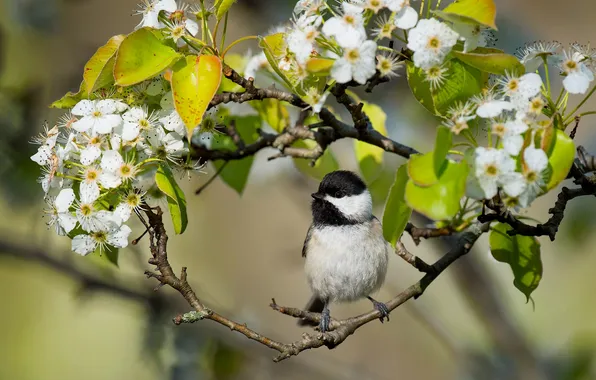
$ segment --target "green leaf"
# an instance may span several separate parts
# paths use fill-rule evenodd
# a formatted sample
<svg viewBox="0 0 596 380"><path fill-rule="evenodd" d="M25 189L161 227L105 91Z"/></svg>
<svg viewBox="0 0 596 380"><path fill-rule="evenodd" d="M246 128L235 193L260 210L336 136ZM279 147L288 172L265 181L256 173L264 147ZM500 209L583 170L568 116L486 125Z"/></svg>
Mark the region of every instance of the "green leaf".
<svg viewBox="0 0 596 380"><path fill-rule="evenodd" d="M425 75L423 70L414 66L412 62L408 60L406 68L408 84L416 100L430 112L435 115L436 113L434 102L430 88L430 86L425 80Z"/></svg>
<svg viewBox="0 0 596 380"><path fill-rule="evenodd" d="M495 22L496 16L496 7L493 0L458 0L448 5L443 11L435 11L439 16L449 21L455 22L472 23L477 23L488 27L497 30Z"/></svg>
<svg viewBox="0 0 596 380"><path fill-rule="evenodd" d="M86 85L84 80L80 85L79 92L75 93L68 91L63 97L58 100L54 101L50 106L50 108L66 109L73 108L79 101L88 97L85 90Z"/></svg>
<svg viewBox="0 0 596 380"><path fill-rule="evenodd" d="M196 126L200 123L206 110L220 85L222 76L222 67L221 60L215 56L203 55L199 56L189 55L184 60L180 60L174 67L171 83L175 108L186 125L187 133L189 140Z"/></svg>
<svg viewBox="0 0 596 380"><path fill-rule="evenodd" d="M485 80L482 74L479 70L464 63L457 59L454 59L449 62L450 67L445 82L440 86L438 90L432 92L431 91L437 115L444 115L446 111L458 101L466 101L471 97L480 93L484 85Z"/></svg>
<svg viewBox="0 0 596 380"><path fill-rule="evenodd" d="M494 226L489 237L489 242L492 255L498 261L509 264L514 275L514 286L524 294L529 302L531 293L537 288L542 277L542 264L540 254L540 245L537 239L533 237L517 235L513 236L508 236L507 231L512 229L508 224L499 223Z"/></svg>
<svg viewBox="0 0 596 380"><path fill-rule="evenodd" d="M444 126L440 126L437 130L437 134L436 138L435 147L433 153L434 172L438 177L442 172L447 164L446 160L448 153L451 148L452 144L452 135L451 131L448 127Z"/></svg>
<svg viewBox="0 0 596 380"><path fill-rule="evenodd" d="M547 151L550 171L552 173L547 183L547 189L549 190L553 188L565 179L574 161L576 150L573 140L562 131L557 129L555 138L550 151Z"/></svg>
<svg viewBox="0 0 596 380"><path fill-rule="evenodd" d="M161 41L150 28L141 28L128 35L121 43L116 56L114 67L114 76L116 85L123 86L128 86L136 84L157 75L170 66L181 57L181 55Z"/></svg>
<svg viewBox="0 0 596 380"><path fill-rule="evenodd" d="M327 58L318 57L314 57L309 59L306 63L306 67L307 71L314 74L326 76L326 75L330 75L330 72L335 60Z"/></svg>
<svg viewBox="0 0 596 380"><path fill-rule="evenodd" d="M360 170L366 182L370 184L378 177L382 169L384 152L383 149L362 141L354 140L354 146L356 158L358 162ZM381 134L385 136L387 135L386 124L386 115L382 108L377 105L366 102L363 102L363 110L369 118L373 128Z"/></svg>
<svg viewBox="0 0 596 380"><path fill-rule="evenodd" d="M251 106L257 111L264 121L265 121L277 132L281 132L289 125L290 117L287 107L287 103L281 101L277 99L268 98L263 100L250 102Z"/></svg>
<svg viewBox="0 0 596 380"><path fill-rule="evenodd" d="M408 177L406 165L404 164L399 167L396 173L395 180L392 186L388 197L386 203L383 216L383 232L384 238L394 246L401 236L412 214L412 210L407 204L405 200L405 193L406 185L408 181Z"/></svg>
<svg viewBox="0 0 596 380"><path fill-rule="evenodd" d="M271 67L275 72L286 84L291 90L295 87L287 76L279 68L279 60L276 58L283 55L286 48L286 42L285 44L284 33L279 32L265 37L260 36L258 37L259 45L262 49ZM299 94L303 95L303 90Z"/></svg>
<svg viewBox="0 0 596 380"><path fill-rule="evenodd" d="M87 94L90 94L96 90L114 82L113 70L115 59L115 55L120 45L126 36L123 35L115 35L106 44L98 49L85 65L83 76L85 83L85 87Z"/></svg>
<svg viewBox="0 0 596 380"><path fill-rule="evenodd" d="M182 190L177 183L168 165L166 164L161 164L158 168L155 177L155 181L157 186L167 197L168 206L172 220L174 228L176 234L182 234L187 227L188 221L185 196Z"/></svg>
<svg viewBox="0 0 596 380"><path fill-rule="evenodd" d="M216 4L216 16L219 21L228 12L231 7L236 1L237 0L219 0Z"/></svg>
<svg viewBox="0 0 596 380"><path fill-rule="evenodd" d="M430 186L423 187L418 185L411 179L407 182L406 189L405 198L409 206L415 210L428 217L435 220L445 220L454 217L460 209L460 201L465 193L466 180L469 169L465 161L459 163L449 160L446 167L436 183ZM432 155L431 157L431 166L432 164Z"/></svg>
<svg viewBox="0 0 596 380"><path fill-rule="evenodd" d="M229 161L221 172L220 177L226 184L235 190L241 195L247 183L254 158L252 155L242 159ZM240 136L246 144L254 143L259 137L257 130L261 127L261 121L260 117L254 116L248 116L244 117L227 117L223 122L227 125L234 120L238 132ZM220 149L234 151L238 149L237 147L229 136L216 134L212 139L212 149ZM225 162L216 160L213 164L218 171Z"/></svg>
<svg viewBox="0 0 596 380"><path fill-rule="evenodd" d="M423 187L428 187L438 182L438 177L434 169L435 160L434 157L434 152L430 152L425 154L417 154L410 156L410 157L407 163L407 167L409 178L417 185Z"/></svg>
<svg viewBox="0 0 596 380"><path fill-rule="evenodd" d="M461 61L468 65L488 73L502 75L509 73L516 75L523 75L525 72L525 68L515 56L503 53L497 49L482 48L478 48L473 51L467 53L455 51L452 51L452 54Z"/></svg>
<svg viewBox="0 0 596 380"><path fill-rule="evenodd" d="M340 168L333 154L330 149L326 149L322 156L317 159L314 166L310 166L311 160L309 159L297 158L293 158L293 161L296 167L303 173L319 180L320 180L327 174ZM317 143L311 140L297 140L292 146L297 148L312 149L316 147Z"/></svg>

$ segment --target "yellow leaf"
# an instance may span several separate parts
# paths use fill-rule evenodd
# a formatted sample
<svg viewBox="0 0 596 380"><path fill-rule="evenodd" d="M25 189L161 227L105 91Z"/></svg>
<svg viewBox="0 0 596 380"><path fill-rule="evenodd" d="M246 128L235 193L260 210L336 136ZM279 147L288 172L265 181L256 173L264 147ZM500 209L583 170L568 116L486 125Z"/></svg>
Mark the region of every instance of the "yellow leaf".
<svg viewBox="0 0 596 380"><path fill-rule="evenodd" d="M196 126L200 123L205 112L209 104L219 87L222 76L222 65L221 61L218 57L205 55L199 56L190 55L175 65L172 77L172 90L175 109L176 109L187 128L188 137L190 138Z"/></svg>

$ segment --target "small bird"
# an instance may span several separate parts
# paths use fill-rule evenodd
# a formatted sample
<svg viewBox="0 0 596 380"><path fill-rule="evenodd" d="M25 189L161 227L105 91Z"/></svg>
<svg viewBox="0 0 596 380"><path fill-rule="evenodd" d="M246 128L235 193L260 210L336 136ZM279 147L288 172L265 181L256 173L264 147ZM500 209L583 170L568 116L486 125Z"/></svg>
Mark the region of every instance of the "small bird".
<svg viewBox="0 0 596 380"><path fill-rule="evenodd" d="M333 302L347 302L366 297L381 314L380 320L389 319L389 310L386 305L373 299L370 295L379 289L383 283L386 275L390 245L384 238L381 223L372 213L372 198L364 182L353 172L341 170L329 173L323 179L316 193L313 193L312 210L313 221L307 233L302 252L305 262L305 271L313 296L306 307L308 311L321 313L320 332L328 331L330 319L329 304ZM299 326L314 324L305 320L299 320Z"/></svg>

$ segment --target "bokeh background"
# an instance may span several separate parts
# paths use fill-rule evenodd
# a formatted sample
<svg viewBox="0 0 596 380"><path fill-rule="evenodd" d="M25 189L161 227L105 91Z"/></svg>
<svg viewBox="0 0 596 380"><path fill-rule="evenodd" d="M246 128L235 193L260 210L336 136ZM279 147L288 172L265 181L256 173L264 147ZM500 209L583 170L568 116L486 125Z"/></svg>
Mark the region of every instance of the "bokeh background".
<svg viewBox="0 0 596 380"><path fill-rule="evenodd" d="M119 270L90 257L82 258L70 252L68 239L60 239L44 225L42 192L35 181L39 170L28 158L36 149L27 141L40 130L43 119L54 120L61 114L46 105L79 85L84 62L112 35L130 32L141 18L133 15L137 0L0 0L0 295L0 379L32 380L175 379L412 379L595 379L596 317L596 263L593 198L573 201L555 243L541 238L544 277L530 304L513 286L510 268L491 259L485 236L469 255L455 264L428 289L424 296L393 311L390 323L369 323L335 350L317 349L275 365L271 360L275 353L211 322L175 327L171 317L189 309L178 294L165 288L153 293L155 282L142 276L148 257L147 242L121 251ZM171 237L169 251L174 267L187 266L191 283L207 306L283 342L299 339L301 332L292 319L275 313L267 306L273 296L281 304L301 307L310 296L302 270L301 246L309 223L309 195L318 183L297 171L290 159L265 160L273 151L259 152L242 197L218 180L198 196L189 196L190 225L186 234ZM511 53L523 43L540 39L587 43L596 37L593 20L596 3L582 0L498 0L497 46ZM383 106L387 111L390 136L423 151L432 147L435 123L413 100L403 79L379 86L370 100ZM239 0L233 9L229 39L249 34L261 34L289 18L295 1ZM421 276L394 256L379 299L389 299ZM416 248L406 236L406 245L429 262L448 249L449 241L424 242ZM338 141L332 147L342 167L356 170L350 141ZM386 171L374 186L381 200L401 159L387 156ZM332 308L333 315L344 318L370 309L368 300ZM585 118L575 139L588 148L594 148L594 122ZM528 215L544 220L555 195L542 197ZM183 185L190 195L215 172L209 165L206 174ZM238 54L256 46L248 44L237 47ZM382 202L378 202L377 216L382 213Z"/></svg>

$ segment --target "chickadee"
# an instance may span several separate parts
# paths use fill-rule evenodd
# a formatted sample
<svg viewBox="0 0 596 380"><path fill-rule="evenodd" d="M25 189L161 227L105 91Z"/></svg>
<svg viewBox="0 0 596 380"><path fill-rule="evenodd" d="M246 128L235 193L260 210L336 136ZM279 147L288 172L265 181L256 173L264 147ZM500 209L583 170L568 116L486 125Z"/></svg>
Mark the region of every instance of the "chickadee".
<svg viewBox="0 0 596 380"><path fill-rule="evenodd" d="M384 238L381 224L377 218L372 215L372 198L363 181L355 174L349 171L334 171L324 177L317 192L313 193L312 211L313 221L307 233L302 252L305 262L305 271L313 296L306 307L308 311L321 313L320 332L328 331L330 319L329 304L333 302L354 301L364 297L368 298L381 314L380 320L389 319L389 310L386 305L373 299L370 295L379 289L384 281L387 268L390 245ZM299 325L314 325L310 321L300 320Z"/></svg>

